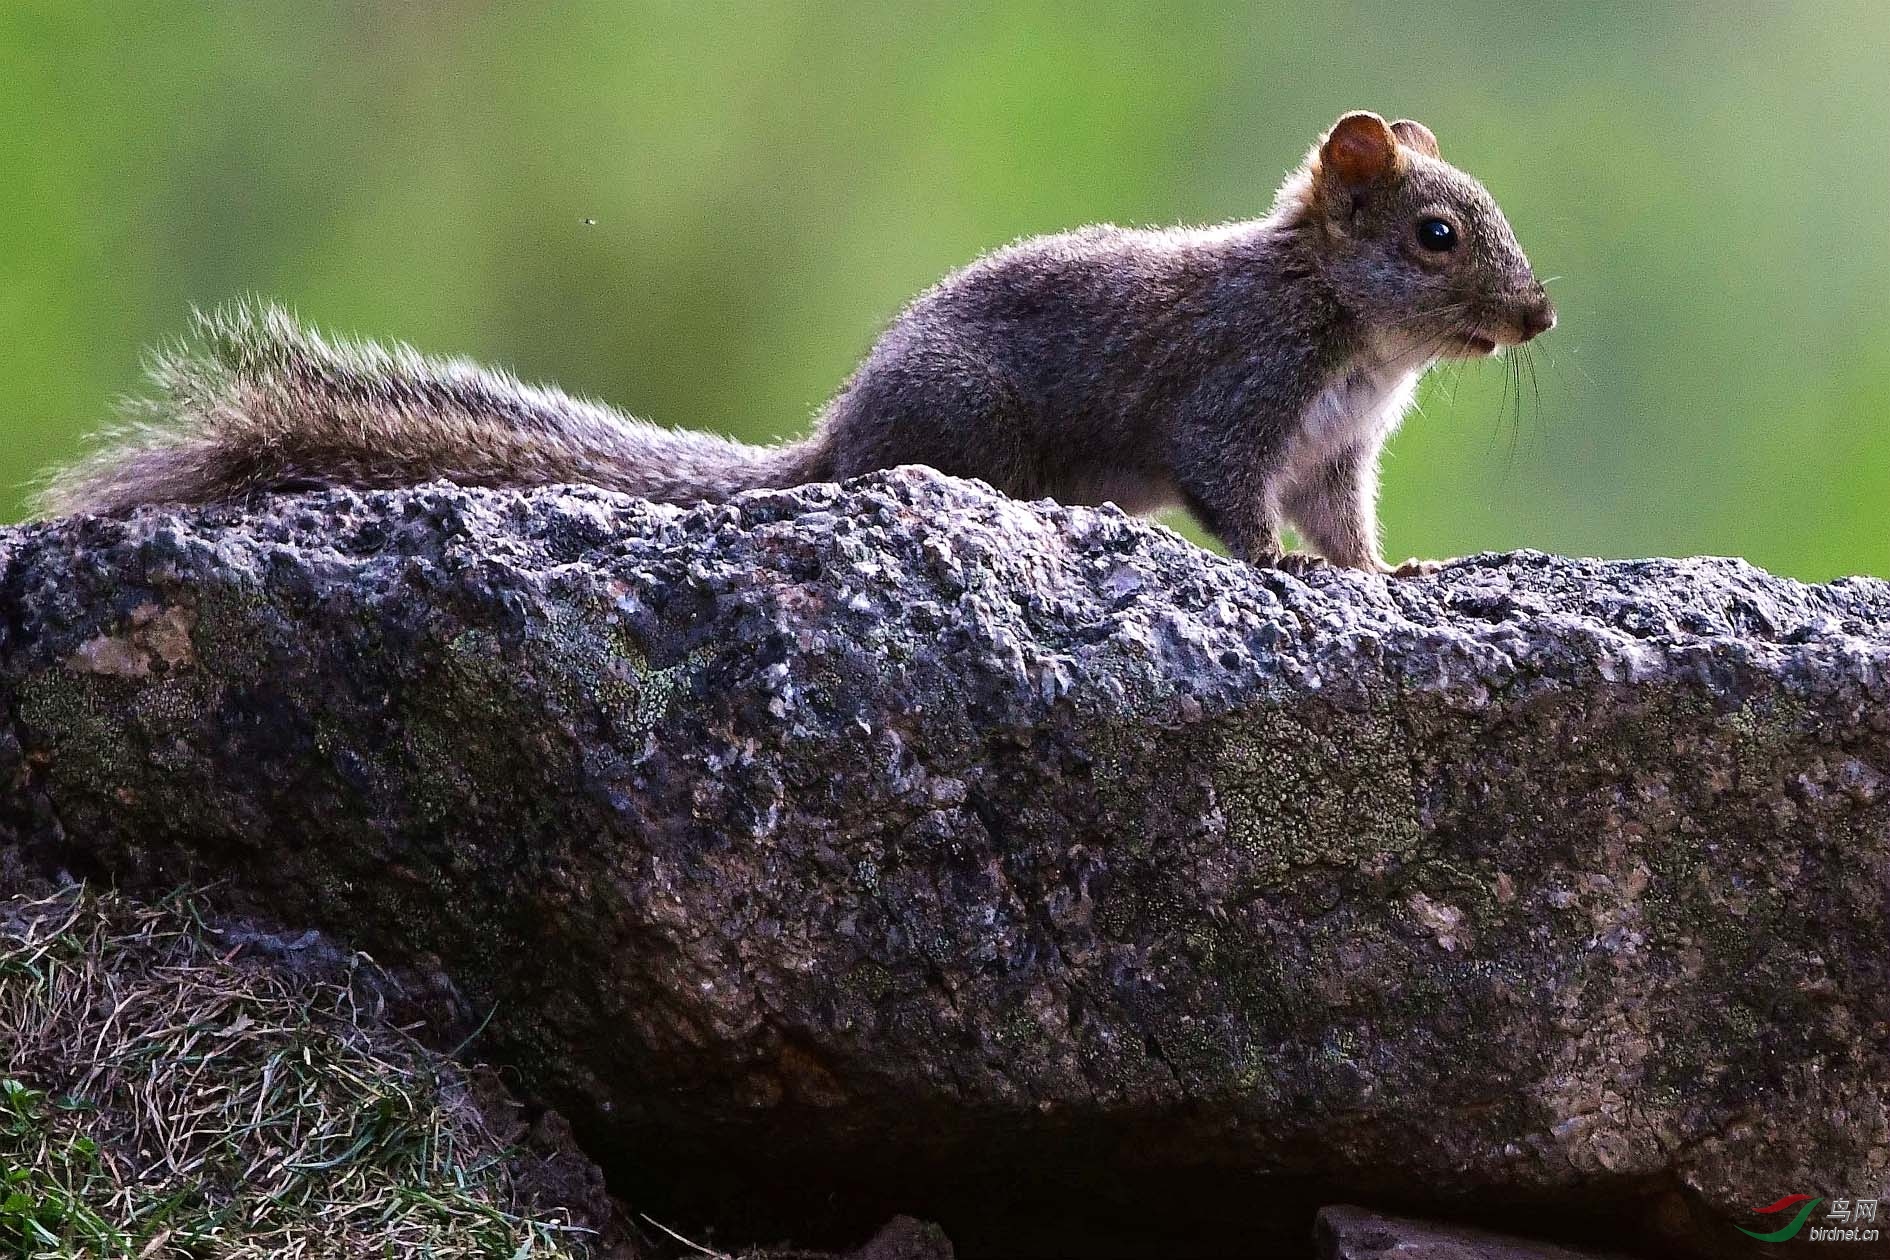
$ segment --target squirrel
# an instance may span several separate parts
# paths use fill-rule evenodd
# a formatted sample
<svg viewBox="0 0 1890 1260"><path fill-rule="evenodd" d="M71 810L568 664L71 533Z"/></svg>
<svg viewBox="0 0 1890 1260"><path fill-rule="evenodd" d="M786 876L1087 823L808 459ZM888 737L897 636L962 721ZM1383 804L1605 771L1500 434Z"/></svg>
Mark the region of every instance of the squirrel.
<svg viewBox="0 0 1890 1260"><path fill-rule="evenodd" d="M1553 328L1556 314L1497 204L1477 181L1441 159L1435 135L1422 124L1361 111L1343 115L1281 186L1266 217L1216 226L1146 229L1104 225L1020 241L984 256L923 292L889 325L804 439L767 448L654 424L460 360L428 359L405 347L328 341L274 307L198 316L200 349L171 352L154 363L158 398L134 404L118 442L56 478L41 502L47 512L116 512L145 503L196 504L319 486L396 487L440 479L479 487L587 483L675 505L722 500L746 490L841 479L906 463L984 480L1007 495L1146 512L1183 504L1237 556L1258 566L1317 562L1281 552L1280 525L1288 521L1324 562L1379 573L1433 572L1432 561L1391 568L1380 556L1376 515L1378 453L1412 401L1419 376L1440 358L1491 356Z"/></svg>

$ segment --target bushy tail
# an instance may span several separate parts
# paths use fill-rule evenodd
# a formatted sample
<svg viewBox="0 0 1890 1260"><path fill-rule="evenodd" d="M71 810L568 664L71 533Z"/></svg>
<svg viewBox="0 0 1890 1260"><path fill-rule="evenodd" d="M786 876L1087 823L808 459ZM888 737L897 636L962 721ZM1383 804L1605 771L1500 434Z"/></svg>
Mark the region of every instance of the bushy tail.
<svg viewBox="0 0 1890 1260"><path fill-rule="evenodd" d="M191 504L239 499L267 491L337 486L388 489L441 478L466 485L517 487L565 483L593 484L672 504L719 500L746 489L794 485L828 476L823 439L773 448L750 446L708 433L663 429L611 409L462 360L424 357L409 347L330 339L304 327L281 308L242 305L195 316L194 333L183 345L158 355L150 367L154 396L129 403L103 449L52 479L40 503L45 514L120 512L144 503Z"/></svg>

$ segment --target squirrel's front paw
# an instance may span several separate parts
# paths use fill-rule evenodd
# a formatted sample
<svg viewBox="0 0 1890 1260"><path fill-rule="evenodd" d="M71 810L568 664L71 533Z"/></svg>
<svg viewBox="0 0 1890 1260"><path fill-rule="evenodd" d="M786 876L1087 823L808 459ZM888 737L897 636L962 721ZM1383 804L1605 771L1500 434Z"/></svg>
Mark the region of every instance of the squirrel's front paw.
<svg viewBox="0 0 1890 1260"><path fill-rule="evenodd" d="M1304 552L1293 551L1283 553L1270 560L1270 566L1297 577L1305 577L1313 571L1330 567L1330 562L1322 556Z"/></svg>
<svg viewBox="0 0 1890 1260"><path fill-rule="evenodd" d="M1388 576L1399 578L1420 577L1431 576L1439 573L1448 561L1411 558L1399 565L1387 567L1386 572Z"/></svg>

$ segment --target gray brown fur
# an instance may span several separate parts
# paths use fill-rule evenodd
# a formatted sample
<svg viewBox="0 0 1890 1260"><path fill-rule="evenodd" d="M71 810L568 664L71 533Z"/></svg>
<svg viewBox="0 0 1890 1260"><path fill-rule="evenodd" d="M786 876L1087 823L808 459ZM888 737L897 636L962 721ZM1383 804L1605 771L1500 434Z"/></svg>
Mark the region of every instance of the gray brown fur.
<svg viewBox="0 0 1890 1260"><path fill-rule="evenodd" d="M1478 183L1438 158L1434 138L1422 126L1357 113L1342 119L1282 188L1268 217L1219 227L1154 230L1098 226L1021 242L981 258L921 295L891 324L803 442L767 448L655 425L461 361L428 360L409 349L326 341L274 308L199 318L201 349L164 357L153 372L160 390L117 443L56 480L44 503L53 512L124 510L145 502L203 502L319 485L396 486L440 478L471 485L594 484L665 502L687 503L914 463L984 480L1014 496L1150 510L1184 503L1237 554L1259 564L1280 560L1279 525L1290 520L1314 550L1336 563L1382 571L1375 516L1377 458L1424 369L1443 355L1487 353L1551 327L1554 315L1499 209ZM1446 216L1461 233L1451 258L1432 257L1412 237L1422 216Z"/></svg>
<svg viewBox="0 0 1890 1260"><path fill-rule="evenodd" d="M277 490L337 485L386 489L440 478L467 485L514 486L586 483L675 504L725 498L744 490L831 477L822 438L779 448L759 448L707 433L665 429L557 390L523 384L507 374L464 361L427 358L409 348L332 340L306 329L280 308L240 308L198 317L192 344L158 357L151 371L158 397L132 404L113 445L56 478L42 501L48 512L120 512L144 503L209 503Z"/></svg>

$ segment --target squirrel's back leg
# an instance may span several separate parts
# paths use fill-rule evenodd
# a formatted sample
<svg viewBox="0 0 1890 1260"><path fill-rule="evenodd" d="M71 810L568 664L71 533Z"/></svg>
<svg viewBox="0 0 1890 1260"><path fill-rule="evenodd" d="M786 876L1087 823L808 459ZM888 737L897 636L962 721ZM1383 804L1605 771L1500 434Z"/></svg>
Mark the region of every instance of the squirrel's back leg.
<svg viewBox="0 0 1890 1260"><path fill-rule="evenodd" d="M1016 393L1006 385L1001 373L971 354L911 351L892 362L874 355L829 407L822 426L833 451L835 477L841 479L903 464L924 464L949 475L981 479L1012 497L1035 497L1045 492L1040 459Z"/></svg>

